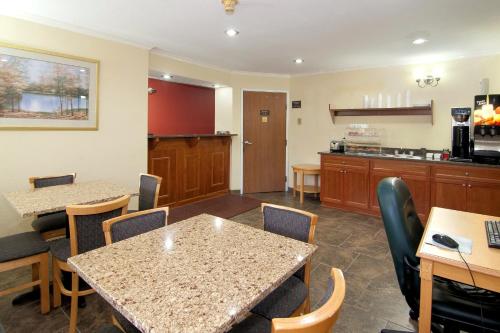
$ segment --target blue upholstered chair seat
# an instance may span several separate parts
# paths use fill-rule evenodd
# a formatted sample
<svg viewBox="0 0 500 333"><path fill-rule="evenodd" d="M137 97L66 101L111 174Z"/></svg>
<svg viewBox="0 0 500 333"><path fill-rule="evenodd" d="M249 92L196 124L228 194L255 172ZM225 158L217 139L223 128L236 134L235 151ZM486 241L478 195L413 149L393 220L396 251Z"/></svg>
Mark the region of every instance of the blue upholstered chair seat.
<svg viewBox="0 0 500 333"><path fill-rule="evenodd" d="M4 237L0 238L0 263L32 256L49 251L49 246L43 239L38 232L26 232Z"/></svg>
<svg viewBox="0 0 500 333"><path fill-rule="evenodd" d="M244 320L233 327L228 333L266 333L271 332L271 321L261 316L252 313L251 315Z"/></svg>
<svg viewBox="0 0 500 333"><path fill-rule="evenodd" d="M67 224L68 218L65 211L61 212L52 213L40 216L33 221L32 224L33 229L38 232L41 233L54 230L66 228Z"/></svg>
<svg viewBox="0 0 500 333"><path fill-rule="evenodd" d="M305 283L300 279L295 276L292 276L276 289L255 307L251 310L252 312L268 319L279 318L286 318L292 315L297 308L305 301L308 294L308 289Z"/></svg>
<svg viewBox="0 0 500 333"><path fill-rule="evenodd" d="M58 239L50 242L50 250L53 255L53 256L62 261L66 262L69 257L71 256L70 243L70 239L66 238L61 238L63 239Z"/></svg>

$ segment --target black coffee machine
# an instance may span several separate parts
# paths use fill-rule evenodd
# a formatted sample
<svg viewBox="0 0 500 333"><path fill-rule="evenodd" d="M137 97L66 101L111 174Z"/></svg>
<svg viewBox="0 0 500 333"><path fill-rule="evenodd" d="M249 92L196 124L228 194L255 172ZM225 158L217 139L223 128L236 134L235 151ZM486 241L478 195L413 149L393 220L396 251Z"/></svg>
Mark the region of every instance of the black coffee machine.
<svg viewBox="0 0 500 333"><path fill-rule="evenodd" d="M471 160L471 114L472 113L471 108L461 107L451 108L452 122L452 150L451 155L453 160Z"/></svg>

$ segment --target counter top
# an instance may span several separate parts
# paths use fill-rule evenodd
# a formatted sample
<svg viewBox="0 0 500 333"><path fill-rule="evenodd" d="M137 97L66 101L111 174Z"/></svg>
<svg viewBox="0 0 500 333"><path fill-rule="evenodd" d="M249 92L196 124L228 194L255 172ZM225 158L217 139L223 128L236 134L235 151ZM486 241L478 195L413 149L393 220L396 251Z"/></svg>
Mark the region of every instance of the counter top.
<svg viewBox="0 0 500 333"><path fill-rule="evenodd" d="M202 214L183 221L69 258L68 263L93 288L118 311L143 332L203 332L208 333L225 332L234 324L245 317L252 308L285 280L304 265L318 247L313 245L206 214Z"/></svg>
<svg viewBox="0 0 500 333"><path fill-rule="evenodd" d="M22 217L62 211L64 211L68 205L75 204L94 204L115 199L124 195L137 195L137 191L133 191L123 186L104 181L92 181L90 182L77 182L71 184L45 187L41 188L18 191L4 194L7 200Z"/></svg>
<svg viewBox="0 0 500 333"><path fill-rule="evenodd" d="M195 138L200 137L200 138L221 137L228 137L237 136L237 134L177 134L175 135L156 135L148 136L148 139L165 139L186 138Z"/></svg>
<svg viewBox="0 0 500 333"><path fill-rule="evenodd" d="M464 162L445 160L433 160L422 158L424 159L402 158L373 154L350 154L335 152L324 151L322 152L318 152L318 154L323 155L342 156L347 157L366 158L377 159L394 160L410 162L422 163L445 164L449 165L466 166L481 167L500 168L500 165L482 164L474 162Z"/></svg>

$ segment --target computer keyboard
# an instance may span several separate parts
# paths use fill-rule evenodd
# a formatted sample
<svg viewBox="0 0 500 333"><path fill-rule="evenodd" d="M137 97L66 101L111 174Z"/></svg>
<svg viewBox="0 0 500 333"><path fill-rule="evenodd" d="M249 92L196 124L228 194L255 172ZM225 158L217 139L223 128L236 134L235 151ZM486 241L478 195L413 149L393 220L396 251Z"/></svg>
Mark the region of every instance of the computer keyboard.
<svg viewBox="0 0 500 333"><path fill-rule="evenodd" d="M500 248L500 221L485 221L485 224L487 236L488 246L491 247L496 248Z"/></svg>

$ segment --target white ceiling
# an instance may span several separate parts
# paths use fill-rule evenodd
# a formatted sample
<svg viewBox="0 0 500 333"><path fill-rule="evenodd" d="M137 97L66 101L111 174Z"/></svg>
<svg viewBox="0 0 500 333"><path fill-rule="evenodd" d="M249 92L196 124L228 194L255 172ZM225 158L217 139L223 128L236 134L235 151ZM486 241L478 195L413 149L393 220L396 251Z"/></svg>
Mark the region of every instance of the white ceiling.
<svg viewBox="0 0 500 333"><path fill-rule="evenodd" d="M234 15L225 15L221 0L12 0L0 2L0 13L62 27L130 42L150 48L156 48L172 56L198 63L235 71L241 71L282 74L299 74L413 63L432 62L461 57L500 53L500 0L241 0ZM232 39L223 33L228 26L240 30L240 35ZM429 42L422 45L413 45L411 40L421 35L427 36ZM297 57L303 58L306 62L297 66L292 60Z"/></svg>

